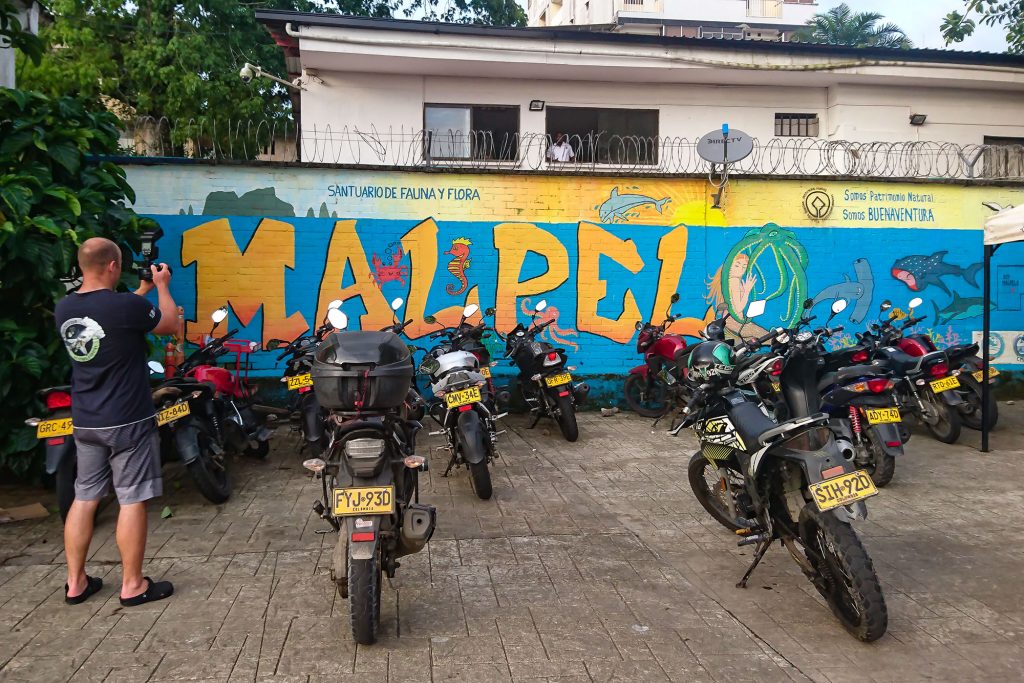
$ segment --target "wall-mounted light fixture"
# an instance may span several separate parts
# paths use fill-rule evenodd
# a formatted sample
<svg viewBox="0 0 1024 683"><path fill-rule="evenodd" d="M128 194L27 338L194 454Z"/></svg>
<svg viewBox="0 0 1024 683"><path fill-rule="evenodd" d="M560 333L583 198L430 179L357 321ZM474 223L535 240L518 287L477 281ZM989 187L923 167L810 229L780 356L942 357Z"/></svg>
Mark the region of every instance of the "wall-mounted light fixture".
<svg viewBox="0 0 1024 683"><path fill-rule="evenodd" d="M912 114L910 117L910 124L914 126L921 126L925 124L928 115L922 114Z"/></svg>
<svg viewBox="0 0 1024 683"><path fill-rule="evenodd" d="M545 101L541 100L531 100L529 104L529 111L543 111L545 106Z"/></svg>

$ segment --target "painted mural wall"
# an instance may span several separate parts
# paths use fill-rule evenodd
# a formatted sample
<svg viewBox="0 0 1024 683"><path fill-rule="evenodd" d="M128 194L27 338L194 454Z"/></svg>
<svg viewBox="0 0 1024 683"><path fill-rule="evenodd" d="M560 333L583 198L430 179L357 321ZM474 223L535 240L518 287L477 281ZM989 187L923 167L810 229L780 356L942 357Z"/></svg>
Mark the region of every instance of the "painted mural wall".
<svg viewBox="0 0 1024 683"><path fill-rule="evenodd" d="M431 174L325 169L138 165L127 170L138 197L136 208L162 225L161 259L174 267L173 294L186 313L188 336L193 339L209 331L210 312L227 302L239 337L263 343L273 338L291 340L323 319L328 301L341 298L352 328L378 329L391 323L390 300L405 297L410 338L420 338L436 328L421 321L426 314L455 323L464 305L495 306L498 330L510 330L541 298L549 302L541 320L554 319L545 336L570 351L581 376L620 374L637 363L634 323L640 319L662 322L674 291L683 297L672 312L684 315L670 330L694 336L717 311L728 310L734 319L729 328L750 337L767 327L794 323L806 298L813 298L823 320L833 299L848 298L850 305L837 321L848 330L837 343L853 343L852 334L877 318L879 303L888 298L905 317L909 300L919 295L925 303L912 313L928 315L919 328L943 344L968 342L982 325L981 224L991 212L982 202L1012 205L1024 202L1024 189L923 184L731 180L720 209L712 208L709 185L701 179L677 179ZM993 272L993 327L1019 349L999 356L1006 366L1024 362L1024 317L1020 284L1024 274L1024 244L1004 246L995 258ZM743 319L747 302L768 299L768 312L753 322ZM273 353L256 354L257 371L275 375Z"/></svg>

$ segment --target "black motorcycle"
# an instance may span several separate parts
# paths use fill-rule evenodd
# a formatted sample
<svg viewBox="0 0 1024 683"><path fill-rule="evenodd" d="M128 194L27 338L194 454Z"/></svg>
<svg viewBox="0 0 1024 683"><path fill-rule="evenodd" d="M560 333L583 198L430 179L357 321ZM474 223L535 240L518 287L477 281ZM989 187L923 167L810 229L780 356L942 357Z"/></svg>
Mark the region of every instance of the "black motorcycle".
<svg viewBox="0 0 1024 683"><path fill-rule="evenodd" d="M585 400L589 392L589 387L584 381L573 385L571 373L576 367L566 365L567 357L564 349L555 347L545 341L537 341L537 337L552 321L536 324L536 314L546 309L546 300L537 303L529 328L520 323L506 336L506 355L519 370L519 388L524 400L534 415L534 419L528 428L534 428L541 418L547 416L555 419L565 439L570 442L577 441L579 434L576 415L576 407Z"/></svg>
<svg viewBox="0 0 1024 683"><path fill-rule="evenodd" d="M415 454L416 436L422 425L409 418L406 401L414 371L410 349L392 332L335 332L328 335L315 351L311 372L314 390L321 405L328 410L328 443L323 458L308 459L303 465L322 481L322 499L315 502L313 509L341 535L333 553L332 576L340 595L349 600L352 635L358 644L371 644L376 640L380 617L381 584L383 576L394 578L401 556L422 551L434 531L436 516L435 507L419 503L418 473L427 469L427 460ZM348 321L341 311L333 308L328 314L331 325L337 330L344 330Z"/></svg>
<svg viewBox="0 0 1024 683"><path fill-rule="evenodd" d="M887 612L881 588L868 554L850 522L867 517L864 499L878 493L869 475L844 458L828 425L829 417L823 412L778 423L767 417L759 400L733 386L738 371L732 346L723 341L702 341L690 354L687 377L696 384L695 393L671 433L677 434L685 427L694 427L702 448L691 457L687 476L697 500L715 519L744 537L738 545L756 545L753 561L737 585L742 589L772 543L779 539L827 603L845 629L860 640L871 642L881 637L887 629ZM790 393L817 396L817 382L812 375L802 375L800 382L787 388ZM774 330L757 342L764 344L777 334ZM715 323L724 327L724 318Z"/></svg>

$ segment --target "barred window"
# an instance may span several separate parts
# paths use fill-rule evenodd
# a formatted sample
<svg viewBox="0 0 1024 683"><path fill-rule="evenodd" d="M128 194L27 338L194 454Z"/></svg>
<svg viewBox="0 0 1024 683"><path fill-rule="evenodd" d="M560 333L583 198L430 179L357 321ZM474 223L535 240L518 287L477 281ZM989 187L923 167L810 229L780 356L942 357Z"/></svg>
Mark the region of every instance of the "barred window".
<svg viewBox="0 0 1024 683"><path fill-rule="evenodd" d="M817 137L819 133L819 119L817 114L797 113L776 113L775 118L775 137Z"/></svg>

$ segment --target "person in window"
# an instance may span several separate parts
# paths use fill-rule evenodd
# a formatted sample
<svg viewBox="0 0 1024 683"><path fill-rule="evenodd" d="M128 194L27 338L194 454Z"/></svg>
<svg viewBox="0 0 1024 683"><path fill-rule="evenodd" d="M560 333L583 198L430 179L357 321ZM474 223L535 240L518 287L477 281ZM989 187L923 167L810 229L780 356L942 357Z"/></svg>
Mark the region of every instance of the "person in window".
<svg viewBox="0 0 1024 683"><path fill-rule="evenodd" d="M571 161L575 158L575 153L572 147L568 142L566 133L558 133L555 138L555 142L549 147L547 154L548 160L563 163Z"/></svg>

